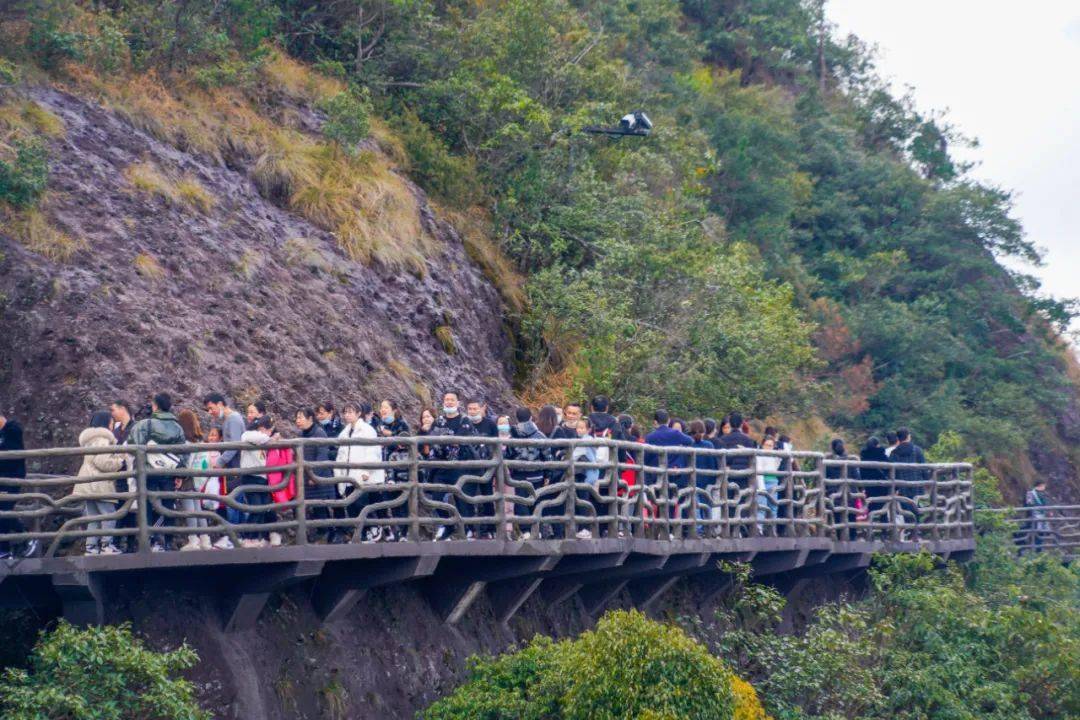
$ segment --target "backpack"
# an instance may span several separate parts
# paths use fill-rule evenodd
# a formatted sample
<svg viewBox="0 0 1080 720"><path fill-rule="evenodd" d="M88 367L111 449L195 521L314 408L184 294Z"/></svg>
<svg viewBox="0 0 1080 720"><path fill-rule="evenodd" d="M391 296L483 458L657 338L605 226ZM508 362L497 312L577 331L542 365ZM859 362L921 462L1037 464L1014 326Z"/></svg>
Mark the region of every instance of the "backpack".
<svg viewBox="0 0 1080 720"><path fill-rule="evenodd" d="M148 452L146 459L148 466L155 469L164 470L183 468L186 462L186 458L180 454L168 452ZM148 440L146 444L148 447L159 445L155 440Z"/></svg>

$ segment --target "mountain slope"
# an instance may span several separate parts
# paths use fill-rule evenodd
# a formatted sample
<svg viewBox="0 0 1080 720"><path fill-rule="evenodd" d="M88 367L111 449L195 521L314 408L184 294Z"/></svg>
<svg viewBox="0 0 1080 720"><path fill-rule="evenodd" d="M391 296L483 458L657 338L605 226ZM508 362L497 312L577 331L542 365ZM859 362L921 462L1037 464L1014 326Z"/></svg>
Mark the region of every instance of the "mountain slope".
<svg viewBox="0 0 1080 720"><path fill-rule="evenodd" d="M170 390L184 405L195 404L206 390L223 390L242 401L263 397L288 418L295 407L325 399L396 397L414 410L439 388L455 386L501 400L510 396L505 337L498 294L468 257L456 230L433 213L422 192L403 179L398 180L416 200L416 221L433 245L422 274L350 260L330 233L264 199L243 166L235 170L162 143L94 102L46 86L29 89L27 97L62 121L65 134L51 141L49 193L41 211L49 223L74 241L73 253L54 261L14 240L11 224L0 233L3 255L0 290L6 300L0 330L6 340L0 352L0 385L7 412L24 420L33 444L71 444L91 411L121 397L142 404L154 390ZM188 200L173 190L187 182ZM447 333L447 345L436 334Z"/></svg>

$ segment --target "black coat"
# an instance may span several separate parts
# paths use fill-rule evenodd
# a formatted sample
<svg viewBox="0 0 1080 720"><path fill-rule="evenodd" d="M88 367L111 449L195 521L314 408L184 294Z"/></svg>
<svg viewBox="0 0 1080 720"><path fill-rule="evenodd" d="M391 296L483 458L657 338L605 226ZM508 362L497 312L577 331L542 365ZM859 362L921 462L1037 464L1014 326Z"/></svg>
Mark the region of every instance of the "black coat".
<svg viewBox="0 0 1080 720"><path fill-rule="evenodd" d="M334 499L336 495L336 489L334 483L325 483L313 484L312 476L324 479L333 477L333 469L328 467L313 469L306 469L306 478L308 482L305 488L305 498L310 499ZM316 446L312 445L305 445L303 449L303 458L305 462L325 462L331 460L330 453L331 448L325 445ZM315 439L328 437L326 431L319 423L313 423L311 427L301 432L301 437Z"/></svg>
<svg viewBox="0 0 1080 720"><path fill-rule="evenodd" d="M926 458L922 448L910 441L899 443L888 458L892 463L920 464L926 464ZM926 479L927 475L924 471L913 469L896 469L896 478L900 480L915 481Z"/></svg>
<svg viewBox="0 0 1080 720"><path fill-rule="evenodd" d="M734 430L718 438L714 443L720 449L728 450L741 449L755 449L759 446L751 437L738 430ZM745 470L750 468L753 461L753 456L730 456L727 461L727 467L732 470Z"/></svg>
<svg viewBox="0 0 1080 720"><path fill-rule="evenodd" d="M9 419L0 431L0 451L11 451L24 450L23 430L17 421ZM0 478L26 478L26 464L25 459L0 459Z"/></svg>

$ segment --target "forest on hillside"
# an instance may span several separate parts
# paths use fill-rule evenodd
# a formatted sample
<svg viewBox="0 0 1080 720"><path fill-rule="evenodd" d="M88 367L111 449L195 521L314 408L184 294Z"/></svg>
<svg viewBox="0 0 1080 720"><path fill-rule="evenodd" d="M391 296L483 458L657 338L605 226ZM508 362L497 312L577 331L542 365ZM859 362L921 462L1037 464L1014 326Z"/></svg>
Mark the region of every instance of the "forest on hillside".
<svg viewBox="0 0 1080 720"><path fill-rule="evenodd" d="M1036 280L1002 261L1040 262L1039 252L1011 213L1010 192L976 181L950 151L962 139L942 116L918 111L913 98L895 95L875 72L872 52L860 40L836 34L821 0L333 0L195 0L164 5L146 0L18 0L4 10L2 83L10 87L43 74L57 82L149 75L195 93L227 88L251 92L267 105L276 97L257 91L266 66L284 52L345 89L319 104L323 134L349 153L376 128L408 173L473 242L469 247L501 294L512 333L518 395L529 402L559 401L602 391L635 415L663 406L692 416L740 409L759 417L821 419L802 433L804 444L823 444L832 428L859 438L905 424L926 447L947 431L959 433L966 455L981 456L1016 488L1038 472L1076 479L1080 373L1063 337L1077 306L1042 295ZM8 119L0 168L0 190L10 220L35 203L47 184L48 153L40 128ZM414 266L424 244L406 247L375 218L365 225L333 228L350 251L372 261ZM267 181L259 191L280 204L334 217L351 198L325 181L305 188ZM644 109L656 125L650 137L614 140L580 132L588 124L610 124L634 109ZM363 165L347 159L336 170L363 172Z"/></svg>

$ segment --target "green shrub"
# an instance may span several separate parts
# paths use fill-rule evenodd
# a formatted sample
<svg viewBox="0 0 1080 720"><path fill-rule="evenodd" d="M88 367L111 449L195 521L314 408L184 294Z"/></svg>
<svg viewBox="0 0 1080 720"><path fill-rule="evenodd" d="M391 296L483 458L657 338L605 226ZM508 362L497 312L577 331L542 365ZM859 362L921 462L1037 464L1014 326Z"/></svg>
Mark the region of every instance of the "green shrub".
<svg viewBox="0 0 1080 720"><path fill-rule="evenodd" d="M17 84L20 79L20 74L19 69L16 65L5 59L0 58L0 86L9 86Z"/></svg>
<svg viewBox="0 0 1080 720"><path fill-rule="evenodd" d="M176 673L194 666L198 658L194 651L185 646L171 652L157 653L146 648L127 626L78 629L62 621L54 631L43 634L32 654L29 669L7 668L0 679L0 717L11 720L209 720L209 714L201 710L195 702L193 685L176 677Z"/></svg>
<svg viewBox="0 0 1080 720"><path fill-rule="evenodd" d="M341 145L344 150L353 152L356 144L367 137L370 129L370 119L371 107L366 95L356 90L350 90L336 95L321 103L319 108L328 115L321 131L325 136Z"/></svg>
<svg viewBox="0 0 1080 720"><path fill-rule="evenodd" d="M402 140L410 161L409 175L429 193L456 207L467 207L479 202L482 196L482 184L479 178L474 159L470 157L453 155L449 150L445 142L411 111L407 110L395 119L395 128Z"/></svg>
<svg viewBox="0 0 1080 720"><path fill-rule="evenodd" d="M600 720L649 719L660 720L731 720L734 709L730 672L724 664L676 627L655 622L635 611L618 611L607 614L594 629L576 639L557 642L539 636L522 650L499 657L471 660L469 681L452 695L436 703L421 715L427 720Z"/></svg>
<svg viewBox="0 0 1080 720"><path fill-rule="evenodd" d="M12 142L14 156L6 159L0 156L0 201L16 207L28 207L34 204L46 188L48 176L48 159L46 143L38 138L21 138Z"/></svg>

